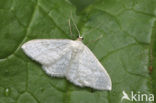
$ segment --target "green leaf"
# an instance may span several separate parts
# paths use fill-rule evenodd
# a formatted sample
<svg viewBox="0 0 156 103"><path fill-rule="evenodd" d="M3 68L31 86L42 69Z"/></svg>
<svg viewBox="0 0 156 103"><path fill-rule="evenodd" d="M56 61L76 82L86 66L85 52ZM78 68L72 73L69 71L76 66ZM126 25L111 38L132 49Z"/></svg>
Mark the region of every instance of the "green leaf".
<svg viewBox="0 0 156 103"><path fill-rule="evenodd" d="M136 93L152 94L156 94L155 90L156 82L155 78L156 72L154 69L150 75L148 68L150 64L156 67L156 59L150 59L155 57L156 48L155 50L156 39L154 39L156 34L155 30L156 24L155 22L156 18L156 0L89 0L83 1L69 0L0 0L0 77L0 103L121 103L122 93L124 90L130 97L132 91ZM109 73L112 80L112 91L100 91L89 88L81 88L74 85L64 78L54 78L47 75L42 69L40 64L32 60L24 54L21 49L21 45L29 40L46 38L51 39L57 38L68 39L75 39L78 34L73 25L72 26L73 35L70 35L70 30L68 26L68 21L71 17L71 11L73 16L74 20L84 37L84 42L92 51L97 57ZM135 101L123 100L122 103L137 102ZM149 103L153 102L147 101Z"/></svg>
<svg viewBox="0 0 156 103"><path fill-rule="evenodd" d="M153 68L156 68L156 28L155 30L156 26L156 22L155 21L152 32L152 36L151 39L152 37L151 42L150 52L151 50L150 57L150 68L149 68L151 72L150 72L152 76L152 85L153 83L152 87L154 87L152 89L155 95L156 95L156 87L155 89L156 85L156 70Z"/></svg>

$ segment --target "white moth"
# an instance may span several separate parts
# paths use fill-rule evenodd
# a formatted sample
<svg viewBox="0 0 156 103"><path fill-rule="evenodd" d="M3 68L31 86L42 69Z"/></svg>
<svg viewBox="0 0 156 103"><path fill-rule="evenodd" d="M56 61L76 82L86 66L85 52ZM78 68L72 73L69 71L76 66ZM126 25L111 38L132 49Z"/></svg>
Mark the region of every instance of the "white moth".
<svg viewBox="0 0 156 103"><path fill-rule="evenodd" d="M22 48L27 55L34 60L42 64L42 67L45 72L53 77L65 77L71 82L78 86L83 87L85 86L100 90L110 90L112 89L112 85L111 80L108 74L104 68L88 47L83 44L81 38L76 39L78 40L58 39L42 39L32 40L25 43L22 47Z"/></svg>
<svg viewBox="0 0 156 103"><path fill-rule="evenodd" d="M53 77L65 77L71 82L78 86L82 87L87 86L85 87L90 87L99 90L111 90L112 88L112 83L110 78L107 72L102 65L95 56L90 50L89 48L82 43L82 38L78 29L72 18L72 20L74 25L79 34L79 38L77 40L61 39L42 39L32 40L27 42L23 44L22 48L27 55L34 60L42 64L42 67L45 72ZM69 20L69 25L71 34L72 34L71 30L70 19Z"/></svg>

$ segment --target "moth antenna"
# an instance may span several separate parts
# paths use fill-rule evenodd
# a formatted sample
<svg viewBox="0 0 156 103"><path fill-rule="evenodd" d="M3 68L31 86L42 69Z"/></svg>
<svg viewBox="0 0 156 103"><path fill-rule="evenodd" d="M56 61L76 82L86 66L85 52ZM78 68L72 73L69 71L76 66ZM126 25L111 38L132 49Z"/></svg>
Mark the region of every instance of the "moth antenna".
<svg viewBox="0 0 156 103"><path fill-rule="evenodd" d="M69 23L70 35L72 36L73 35L72 32L71 22L69 18L68 24Z"/></svg>
<svg viewBox="0 0 156 103"><path fill-rule="evenodd" d="M77 26L75 22L74 21L72 14L72 11L71 13L71 19L79 35L80 38L81 36L80 31L79 31Z"/></svg>

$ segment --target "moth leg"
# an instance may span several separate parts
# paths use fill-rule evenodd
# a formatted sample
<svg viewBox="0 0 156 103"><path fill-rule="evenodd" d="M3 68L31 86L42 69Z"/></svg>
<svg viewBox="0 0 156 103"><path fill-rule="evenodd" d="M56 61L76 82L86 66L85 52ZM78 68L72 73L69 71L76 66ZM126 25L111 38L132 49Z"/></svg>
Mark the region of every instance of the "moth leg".
<svg viewBox="0 0 156 103"><path fill-rule="evenodd" d="M92 40L90 40L85 44L87 45L92 43L96 43L94 42L98 41L103 38L103 35L102 34L100 35L96 38Z"/></svg>

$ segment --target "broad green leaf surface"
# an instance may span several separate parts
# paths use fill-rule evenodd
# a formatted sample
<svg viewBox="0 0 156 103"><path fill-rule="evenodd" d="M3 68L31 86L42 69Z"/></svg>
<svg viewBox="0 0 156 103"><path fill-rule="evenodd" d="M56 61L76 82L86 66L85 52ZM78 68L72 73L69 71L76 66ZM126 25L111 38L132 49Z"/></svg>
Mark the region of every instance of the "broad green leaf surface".
<svg viewBox="0 0 156 103"><path fill-rule="evenodd" d="M0 103L121 103L122 94L123 89L130 97L131 91L145 93L149 94L154 92L156 84L155 76L156 72L154 69L151 76L148 69L151 56L150 48L152 48L153 57L156 50L154 46L156 39L151 39L152 37L156 37L156 22L155 24L156 17L156 0L86 0L86 2L73 0L70 1L66 0L0 0L0 73ZM40 39L45 38L52 39L56 38L71 39L76 39L77 33L72 24L73 35L70 35L68 24L68 21L71 16L71 11L73 16L74 20L84 37L84 42L93 52L107 70L112 80L112 91L99 91L89 88L81 88L76 86L69 82L64 78L54 78L49 76L42 70L41 65L26 56L21 49L21 45L27 41L34 39ZM133 101L123 100L122 103L131 103ZM153 60L152 65L156 64Z"/></svg>
<svg viewBox="0 0 156 103"><path fill-rule="evenodd" d="M152 34L151 44L150 51L151 51L150 56L150 65L151 69L150 67L152 76L152 80L153 86L152 84L154 94L156 95L156 87L155 89L156 85L156 69L153 68L156 68L156 29L153 29ZM156 28L156 21L153 27L154 28Z"/></svg>

